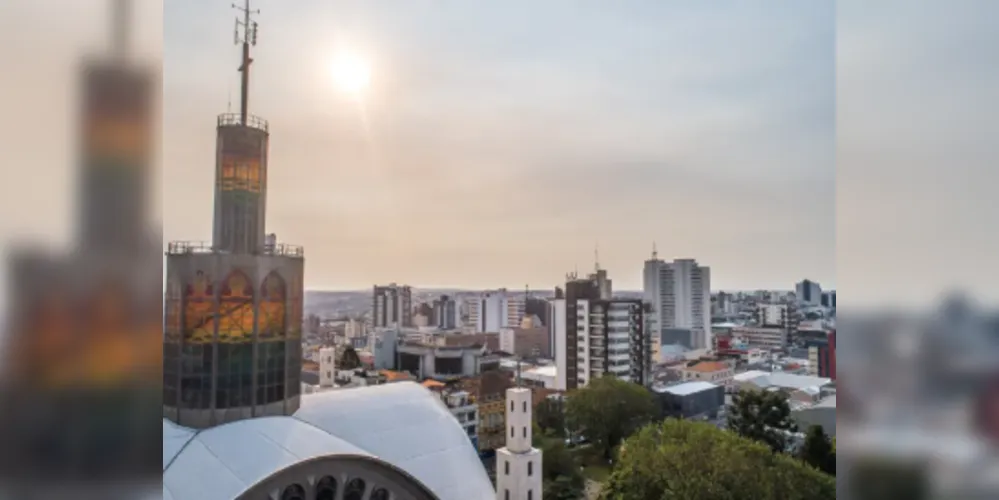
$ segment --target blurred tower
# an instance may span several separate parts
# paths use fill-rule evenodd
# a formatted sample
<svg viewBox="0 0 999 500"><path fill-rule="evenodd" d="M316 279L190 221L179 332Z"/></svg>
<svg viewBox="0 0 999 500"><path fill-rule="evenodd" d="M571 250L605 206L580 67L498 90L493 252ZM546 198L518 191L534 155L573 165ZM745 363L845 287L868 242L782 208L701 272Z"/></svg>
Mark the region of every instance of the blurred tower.
<svg viewBox="0 0 999 500"><path fill-rule="evenodd" d="M241 106L239 114L226 113L218 116L213 243L209 244L178 242L169 244L167 255L166 317L164 337L163 392L164 416L182 425L201 428L256 416L289 415L299 408L301 387L304 259L302 248L276 243L276 237L265 233L267 154L269 135L267 121L248 114L250 47L256 44L257 23L250 18L259 11L251 9L247 0L236 23L236 41L242 45L241 74Z"/></svg>
<svg viewBox="0 0 999 500"><path fill-rule="evenodd" d="M319 386L325 388L334 386L335 373L336 349L333 347L324 347L319 349Z"/></svg>
<svg viewBox="0 0 999 500"><path fill-rule="evenodd" d="M513 387L506 390L506 423L508 428L505 447L496 451L497 500L542 500L542 451L532 447L532 393L530 389L522 387Z"/></svg>

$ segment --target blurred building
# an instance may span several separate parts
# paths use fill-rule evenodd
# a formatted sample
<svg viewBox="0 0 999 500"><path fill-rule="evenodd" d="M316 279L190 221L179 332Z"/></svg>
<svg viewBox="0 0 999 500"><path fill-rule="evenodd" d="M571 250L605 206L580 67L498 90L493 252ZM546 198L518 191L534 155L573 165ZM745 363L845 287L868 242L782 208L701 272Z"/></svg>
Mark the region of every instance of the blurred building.
<svg viewBox="0 0 999 500"><path fill-rule="evenodd" d="M698 361L689 362L678 369L684 381L694 381L709 382L716 385L723 386L729 386L735 374L735 364L730 361Z"/></svg>
<svg viewBox="0 0 999 500"><path fill-rule="evenodd" d="M468 326L478 333L490 332L495 333L504 328L519 326L526 313L526 305L524 297L516 296L504 289L492 290L466 299L468 314Z"/></svg>
<svg viewBox="0 0 999 500"><path fill-rule="evenodd" d="M432 392L438 395L443 403L451 412L457 422L462 426L474 446L478 451L478 406L473 395L467 391L459 389L454 386L433 380L426 380L421 384Z"/></svg>
<svg viewBox="0 0 999 500"><path fill-rule="evenodd" d="M836 381L836 331L834 330L827 333L825 339L811 339L804 342L808 351L809 367L809 374L820 377L829 378Z"/></svg>
<svg viewBox="0 0 999 500"><path fill-rule="evenodd" d="M490 370L476 376L460 380L459 385L471 395L478 405L479 413L478 438L479 453L488 456L503 445L507 434L505 402L504 396L507 389L513 386L513 379L508 372L497 370Z"/></svg>
<svg viewBox="0 0 999 500"><path fill-rule="evenodd" d="M538 327L521 327L501 329L499 333L499 350L525 358L551 358L548 327L540 326Z"/></svg>
<svg viewBox="0 0 999 500"><path fill-rule="evenodd" d="M497 451L497 499L505 498L532 500L542 498L542 452L532 446L532 419L533 401L531 389L520 387L506 389L506 421L511 431L505 438L505 446Z"/></svg>
<svg viewBox="0 0 999 500"><path fill-rule="evenodd" d="M787 348L788 342L788 330L782 327L765 327L739 326L731 329L731 337L741 339L749 348L758 348L770 350L782 350Z"/></svg>
<svg viewBox="0 0 999 500"><path fill-rule="evenodd" d="M458 304L453 297L446 295L442 295L433 301L432 325L442 330L452 330L458 328L461 323Z"/></svg>
<svg viewBox="0 0 999 500"><path fill-rule="evenodd" d="M802 305L817 306L821 305L822 295L821 286L817 283L808 279L806 279L796 284L795 289L797 302Z"/></svg>
<svg viewBox="0 0 999 500"><path fill-rule="evenodd" d="M704 418L715 419L725 404L725 389L720 385L703 381L692 381L673 385L652 387L652 391L656 396L661 407L663 417L686 419L693 419Z"/></svg>
<svg viewBox="0 0 999 500"><path fill-rule="evenodd" d="M372 324L375 328L396 327L412 327L412 291L409 286L393 284L385 286L374 286L372 304Z"/></svg>

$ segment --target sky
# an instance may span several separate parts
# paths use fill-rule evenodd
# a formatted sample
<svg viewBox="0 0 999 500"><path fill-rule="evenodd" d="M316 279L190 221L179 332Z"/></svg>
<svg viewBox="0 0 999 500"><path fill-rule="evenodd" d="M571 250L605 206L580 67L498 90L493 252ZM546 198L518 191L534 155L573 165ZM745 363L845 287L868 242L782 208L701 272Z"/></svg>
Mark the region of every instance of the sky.
<svg viewBox="0 0 999 500"><path fill-rule="evenodd" d="M998 1L988 0L919 1L915 0L816 2L528 2L438 1L431 10L418 3L258 0L262 12L251 108L272 123L269 226L283 240L306 246L308 287L352 290L392 281L428 286L553 287L569 269L591 267L594 247L619 288L638 288L641 265L656 240L661 257L694 257L713 268L714 288L789 288L804 276L837 288L842 304L930 301L946 289L962 289L991 302L999 302L995 197L997 154L993 120L999 113ZM74 97L81 55L101 48L106 39L104 0L18 1L0 4L0 58L5 70L0 102L0 176L0 249L26 239L67 243L74 218ZM211 237L214 118L237 88L237 48L231 44L233 13L228 1L170 0L162 11L157 2L136 2L135 49L164 75L161 160L152 193L164 221L164 239L203 240ZM371 59L375 73L362 108L338 91L329 78L331 59L341 49L358 51Z"/></svg>
<svg viewBox="0 0 999 500"><path fill-rule="evenodd" d="M695 258L712 268L713 288L787 288L805 277L835 285L835 10L825 2L689 2L507 1L441 1L428 10L418 3L257 0L260 26L250 93L250 112L269 119L271 132L267 226L280 240L305 246L307 288L354 289L389 282L426 286L549 288L560 283L567 271L592 269L596 254L619 288L639 289L642 266L655 241L661 258ZM214 164L214 115L238 104L238 48L233 43L233 11L227 2L175 0L165 3L163 33L164 115L164 237L170 240L210 239ZM361 55L372 64L371 87L358 99L338 89L331 76L333 61L341 50Z"/></svg>

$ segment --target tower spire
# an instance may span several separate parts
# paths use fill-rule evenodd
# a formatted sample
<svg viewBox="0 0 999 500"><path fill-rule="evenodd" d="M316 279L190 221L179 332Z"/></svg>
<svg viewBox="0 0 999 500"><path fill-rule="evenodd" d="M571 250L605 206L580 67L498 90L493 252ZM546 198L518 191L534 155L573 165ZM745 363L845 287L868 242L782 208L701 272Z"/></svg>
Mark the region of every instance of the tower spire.
<svg viewBox="0 0 999 500"><path fill-rule="evenodd" d="M244 0L244 7L232 3L232 7L244 14L242 21L237 16L235 30L235 40L237 44L242 43L242 53L241 64L238 69L241 74L241 90L240 113L241 123L247 126L249 81L249 74L250 66L253 60L250 56L250 46L256 46L258 23L252 20L252 15L260 13L259 9L250 10L250 0Z"/></svg>

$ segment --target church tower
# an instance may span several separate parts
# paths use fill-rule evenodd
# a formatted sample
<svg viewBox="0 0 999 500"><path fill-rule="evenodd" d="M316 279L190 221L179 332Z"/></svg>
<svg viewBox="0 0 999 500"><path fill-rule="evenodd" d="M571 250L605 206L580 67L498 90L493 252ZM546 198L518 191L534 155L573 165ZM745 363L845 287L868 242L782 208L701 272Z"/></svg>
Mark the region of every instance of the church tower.
<svg viewBox="0 0 999 500"><path fill-rule="evenodd" d="M532 447L532 393L530 389L522 387L514 387L506 390L506 421L508 429L506 433L506 446L496 451L497 500L542 500L542 451Z"/></svg>

